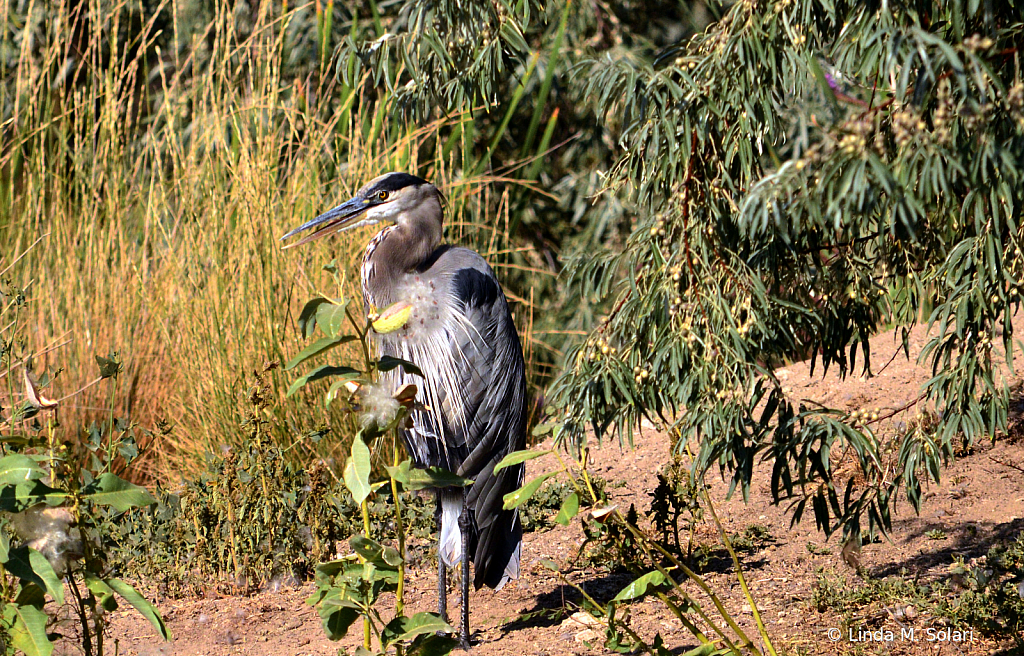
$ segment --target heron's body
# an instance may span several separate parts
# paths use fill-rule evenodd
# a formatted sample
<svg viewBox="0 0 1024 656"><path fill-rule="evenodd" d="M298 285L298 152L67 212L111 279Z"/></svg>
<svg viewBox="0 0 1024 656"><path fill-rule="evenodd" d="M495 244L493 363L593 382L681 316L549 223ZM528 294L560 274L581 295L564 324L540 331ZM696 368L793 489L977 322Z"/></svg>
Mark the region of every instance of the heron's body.
<svg viewBox="0 0 1024 656"><path fill-rule="evenodd" d="M474 584L500 589L509 578L518 578L522 536L518 513L503 509L503 496L522 485L523 465L505 468L495 475L492 468L508 453L525 448L526 417L524 363L519 339L504 295L492 269L481 256L471 250L441 244L442 212L439 193L430 183L406 174L389 174L371 181L349 202L290 233L327 223L320 234L349 225L356 212L367 216L360 224L393 221L369 242L361 268L364 298L369 312L385 308L397 302L410 302L413 309L407 324L398 331L374 337L380 353L412 362L423 372L422 378L397 368L386 374L396 390L403 382L417 385L422 406L412 411L412 427L401 432L405 445L417 467L437 466L475 481L467 490L452 488L437 490L440 522L439 579L443 588L446 568L463 560L467 576L470 559L475 565ZM468 578L463 581L463 642L468 641ZM446 610L442 588L439 608Z"/></svg>

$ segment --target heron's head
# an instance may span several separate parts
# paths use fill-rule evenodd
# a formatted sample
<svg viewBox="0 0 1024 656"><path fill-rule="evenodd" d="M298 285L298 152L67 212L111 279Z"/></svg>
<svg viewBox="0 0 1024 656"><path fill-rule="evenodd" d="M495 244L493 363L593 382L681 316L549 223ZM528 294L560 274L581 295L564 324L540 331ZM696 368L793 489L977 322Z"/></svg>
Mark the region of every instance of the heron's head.
<svg viewBox="0 0 1024 656"><path fill-rule="evenodd" d="M282 241L311 228L313 232L284 248L296 246L333 233L382 222L403 223L436 223L439 235L442 218L441 202L442 196L435 186L422 178L405 173L393 172L375 178L360 189L352 198L312 219L281 237Z"/></svg>

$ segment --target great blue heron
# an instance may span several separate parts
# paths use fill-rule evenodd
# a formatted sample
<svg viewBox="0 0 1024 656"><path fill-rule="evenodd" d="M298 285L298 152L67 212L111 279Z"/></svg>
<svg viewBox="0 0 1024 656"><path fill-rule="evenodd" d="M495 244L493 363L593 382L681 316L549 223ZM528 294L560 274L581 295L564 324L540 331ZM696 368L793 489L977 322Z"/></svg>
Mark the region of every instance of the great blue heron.
<svg viewBox="0 0 1024 656"><path fill-rule="evenodd" d="M366 225L387 224L367 245L361 268L363 295L369 312L403 301L412 304L412 314L404 329L376 337L380 353L412 361L423 373L422 380L396 368L390 374L393 384L415 383L424 393L424 407L411 411L412 427L402 431L403 442L417 467L437 466L474 481L470 487L437 489L437 519L440 526L438 569L439 613L447 618L446 568L462 562L462 595L460 639L464 648L469 646L469 561L475 565L475 588L486 585L497 590L519 575L522 533L518 511L503 509L503 496L521 486L524 469L522 464L493 473L494 466L507 454L525 448L526 418L526 387L522 349L506 299L493 270L480 255L466 248L442 245L442 198L435 185L407 173L388 173L367 183L354 197L284 235L283 240L307 229L316 229L293 245L298 245L329 234Z"/></svg>

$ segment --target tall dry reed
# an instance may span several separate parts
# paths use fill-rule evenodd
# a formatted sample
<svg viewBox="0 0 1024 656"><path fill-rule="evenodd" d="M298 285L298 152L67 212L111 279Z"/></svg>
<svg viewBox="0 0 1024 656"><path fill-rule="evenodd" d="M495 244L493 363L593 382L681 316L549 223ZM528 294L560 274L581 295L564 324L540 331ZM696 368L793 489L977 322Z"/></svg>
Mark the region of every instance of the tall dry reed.
<svg viewBox="0 0 1024 656"><path fill-rule="evenodd" d="M173 430L154 439L145 462L153 475L164 480L196 469L206 452L216 452L240 440L252 370L285 360L303 347L293 321L303 302L316 294L358 296L357 264L369 233L353 233L282 253L277 238L290 228L344 199L369 178L390 170L412 170L430 178L450 195L447 240L475 245L500 268L510 260L508 199L491 197L486 175L462 178L462 151L444 147L460 116L417 128L391 122L387 98L369 99L370 87L345 88L336 83L327 43L321 61L300 78L285 75L292 22L310 18L309 5L273 15L266 2L241 34L232 3L216 1L209 21L187 48L160 49L155 17L125 33L127 24L145 14L128 3L60 1L28 6L26 26L11 24L10 0L2 0L4 52L17 54L0 92L0 114L4 117L0 163L0 255L6 263L26 254L8 274L33 291L24 315L36 369L63 367L53 397L95 378L95 356L117 351L126 368L116 383L105 381L64 402L60 415L68 440L75 441L81 428L108 411L107 400L113 391L115 412L149 426L166 419ZM339 412L324 409L317 389L283 401L291 373L269 372L277 398L268 411L274 438L300 457L330 457L342 443L346 428ZM165 0L163 7L177 26L191 6L184 0ZM531 298L516 299L520 329L530 329ZM340 291L322 267L336 257L345 284ZM320 426L331 427L333 438L318 442L301 437Z"/></svg>

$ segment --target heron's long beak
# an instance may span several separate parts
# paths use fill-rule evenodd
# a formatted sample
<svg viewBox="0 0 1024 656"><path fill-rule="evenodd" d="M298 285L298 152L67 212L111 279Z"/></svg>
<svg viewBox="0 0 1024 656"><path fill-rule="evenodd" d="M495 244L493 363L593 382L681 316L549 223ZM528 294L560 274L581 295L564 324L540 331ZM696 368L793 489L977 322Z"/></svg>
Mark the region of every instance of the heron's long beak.
<svg viewBox="0 0 1024 656"><path fill-rule="evenodd" d="M313 232L293 243L283 246L284 249L301 245L333 233L357 227L371 221L368 219L358 220L371 205L370 201L357 197L355 197L299 226L281 237L282 241L308 229L315 228Z"/></svg>

